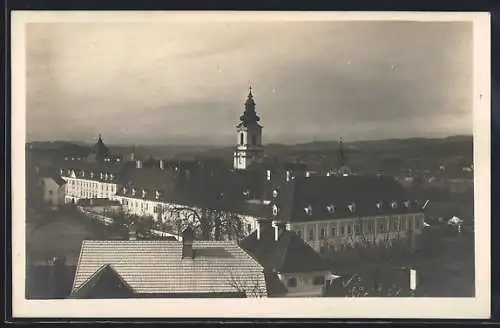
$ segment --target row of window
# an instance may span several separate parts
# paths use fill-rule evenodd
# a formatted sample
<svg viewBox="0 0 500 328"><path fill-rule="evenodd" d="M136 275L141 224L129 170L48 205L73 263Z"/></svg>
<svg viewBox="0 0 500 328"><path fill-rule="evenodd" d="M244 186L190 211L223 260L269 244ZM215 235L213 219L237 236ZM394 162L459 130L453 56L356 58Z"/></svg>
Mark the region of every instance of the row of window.
<svg viewBox="0 0 500 328"><path fill-rule="evenodd" d="M85 188L93 190L99 190L103 191L116 192L116 185L110 184L104 184L96 182L85 181L73 180L69 180L68 183L68 188L70 189Z"/></svg>
<svg viewBox="0 0 500 328"><path fill-rule="evenodd" d="M323 276L315 276L312 280L312 285L317 286L321 286L325 284L325 277ZM294 288L297 287L297 278L293 277L289 277L287 281L287 286L290 287Z"/></svg>
<svg viewBox="0 0 500 328"><path fill-rule="evenodd" d="M365 222L362 226L360 223L346 224L340 224L337 230L337 226L331 227L329 237L346 236L357 236L363 233L371 234L375 232L374 227L375 222L373 220ZM377 233L381 233L403 231L409 230L412 224L413 217L400 216L389 219L391 220L381 219L377 219ZM311 241L315 240L315 228L310 228L307 233L307 240ZM325 228L321 227L319 230L319 234L318 239L321 240L326 239L327 233ZM414 225L415 229L421 229L421 221L415 216ZM295 232L302 238L303 229L295 229Z"/></svg>

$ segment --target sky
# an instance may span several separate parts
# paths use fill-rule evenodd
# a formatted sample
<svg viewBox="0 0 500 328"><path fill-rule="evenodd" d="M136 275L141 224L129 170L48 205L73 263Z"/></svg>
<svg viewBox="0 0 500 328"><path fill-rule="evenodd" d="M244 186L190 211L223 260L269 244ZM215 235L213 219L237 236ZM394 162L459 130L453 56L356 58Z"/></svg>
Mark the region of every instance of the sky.
<svg viewBox="0 0 500 328"><path fill-rule="evenodd" d="M264 143L300 143L321 140L360 140L415 137L437 137L461 134L472 134L472 22L265 22L247 21L219 22L198 22L106 23L30 23L27 27L26 43L27 87L27 140L65 140L93 142L100 132L106 144L235 144L237 139L235 130L251 84L258 113L261 117Z"/></svg>

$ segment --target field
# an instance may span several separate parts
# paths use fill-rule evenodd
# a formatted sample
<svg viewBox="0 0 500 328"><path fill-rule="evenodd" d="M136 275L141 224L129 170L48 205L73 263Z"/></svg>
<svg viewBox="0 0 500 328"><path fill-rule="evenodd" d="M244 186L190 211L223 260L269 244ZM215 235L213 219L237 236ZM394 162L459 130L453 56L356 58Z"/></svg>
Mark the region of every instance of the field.
<svg viewBox="0 0 500 328"><path fill-rule="evenodd" d="M82 241L88 239L95 239L99 240L113 238L109 233L100 226L82 218L79 214L72 211L63 211L61 212L45 212L38 214L28 212L26 224L26 297L32 299L39 299L50 298L53 296L51 286L53 284L49 262L56 256L62 256L66 257L67 271L65 275L63 284L67 287L67 294L71 286L79 255Z"/></svg>

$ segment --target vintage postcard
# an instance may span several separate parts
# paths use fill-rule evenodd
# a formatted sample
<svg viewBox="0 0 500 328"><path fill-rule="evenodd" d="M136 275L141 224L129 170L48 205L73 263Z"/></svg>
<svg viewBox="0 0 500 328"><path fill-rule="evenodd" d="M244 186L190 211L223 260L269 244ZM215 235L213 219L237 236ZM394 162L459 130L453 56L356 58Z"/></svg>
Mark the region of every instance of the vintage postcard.
<svg viewBox="0 0 500 328"><path fill-rule="evenodd" d="M221 12L29 12L12 12L12 88L13 260L13 316L45 318L113 317L172 318L489 318L490 306L490 21L489 13Z"/></svg>

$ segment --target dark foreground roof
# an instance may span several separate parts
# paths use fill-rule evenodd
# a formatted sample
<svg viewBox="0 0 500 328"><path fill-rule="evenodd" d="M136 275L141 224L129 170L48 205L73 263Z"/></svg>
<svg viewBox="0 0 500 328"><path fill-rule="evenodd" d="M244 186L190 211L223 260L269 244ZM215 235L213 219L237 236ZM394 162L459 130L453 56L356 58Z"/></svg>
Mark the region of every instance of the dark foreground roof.
<svg viewBox="0 0 500 328"><path fill-rule="evenodd" d="M240 246L256 258L267 272L288 273L296 273L320 271L330 270L330 265L315 251L297 235L293 232L286 230L282 231L277 242L274 238L274 229L270 224L262 226L261 230L260 239L257 239L257 232L255 231L242 241L240 242Z"/></svg>

